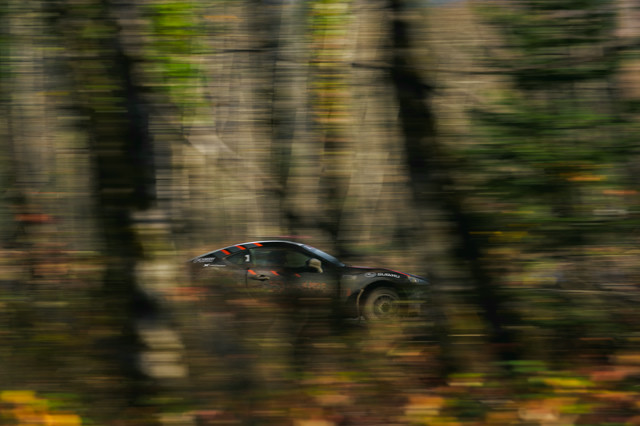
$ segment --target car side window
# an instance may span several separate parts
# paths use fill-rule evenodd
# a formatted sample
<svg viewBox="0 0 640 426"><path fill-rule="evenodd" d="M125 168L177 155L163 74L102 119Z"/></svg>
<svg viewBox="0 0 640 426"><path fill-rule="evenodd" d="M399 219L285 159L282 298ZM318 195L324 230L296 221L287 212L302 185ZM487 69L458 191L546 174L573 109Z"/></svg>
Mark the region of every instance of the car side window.
<svg viewBox="0 0 640 426"><path fill-rule="evenodd" d="M310 257L300 252L294 251L288 251L286 257L286 261L285 266L289 268L305 268Z"/></svg>
<svg viewBox="0 0 640 426"><path fill-rule="evenodd" d="M294 269L304 268L310 257L304 253L290 249L277 247L275 248L259 248L251 250L252 262L254 266L275 267Z"/></svg>
<svg viewBox="0 0 640 426"><path fill-rule="evenodd" d="M261 248L250 250L252 263L255 266L274 267L278 266L280 267L284 266L286 255L285 250L278 248Z"/></svg>
<svg viewBox="0 0 640 426"><path fill-rule="evenodd" d="M243 252L239 252L225 258L227 261L233 264L238 265L248 264L250 261L250 254L248 253Z"/></svg>

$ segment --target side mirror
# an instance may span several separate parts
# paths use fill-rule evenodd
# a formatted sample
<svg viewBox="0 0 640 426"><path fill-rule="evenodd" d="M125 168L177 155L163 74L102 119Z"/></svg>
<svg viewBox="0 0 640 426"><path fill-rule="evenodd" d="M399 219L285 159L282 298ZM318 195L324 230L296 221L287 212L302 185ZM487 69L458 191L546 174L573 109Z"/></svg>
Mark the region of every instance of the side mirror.
<svg viewBox="0 0 640 426"><path fill-rule="evenodd" d="M321 260L314 258L312 258L307 261L307 266L311 269L315 270L316 272L321 273L323 272Z"/></svg>

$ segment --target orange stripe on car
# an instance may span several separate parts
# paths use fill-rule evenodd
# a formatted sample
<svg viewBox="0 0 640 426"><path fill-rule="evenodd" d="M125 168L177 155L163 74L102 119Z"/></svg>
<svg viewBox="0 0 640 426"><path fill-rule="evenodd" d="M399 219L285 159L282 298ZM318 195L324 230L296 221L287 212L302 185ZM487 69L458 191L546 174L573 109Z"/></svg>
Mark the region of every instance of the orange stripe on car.
<svg viewBox="0 0 640 426"><path fill-rule="evenodd" d="M224 250L221 250L223 253L227 255L231 253L230 252L226 250L222 249Z"/></svg>
<svg viewBox="0 0 640 426"><path fill-rule="evenodd" d="M236 245L235 247L237 247L241 249L242 250L246 250L246 248L240 245Z"/></svg>
<svg viewBox="0 0 640 426"><path fill-rule="evenodd" d="M253 275L257 275L256 272L250 269L249 268L248 272Z"/></svg>
<svg viewBox="0 0 640 426"><path fill-rule="evenodd" d="M277 276L279 276L279 274L275 271L271 270L273 271L269 271L272 273Z"/></svg>

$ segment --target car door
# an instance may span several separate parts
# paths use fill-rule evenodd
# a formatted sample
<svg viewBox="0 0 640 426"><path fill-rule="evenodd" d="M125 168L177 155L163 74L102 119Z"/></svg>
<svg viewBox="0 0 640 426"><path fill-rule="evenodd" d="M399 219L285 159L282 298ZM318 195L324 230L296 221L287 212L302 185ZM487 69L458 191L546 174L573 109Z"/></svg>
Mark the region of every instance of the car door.
<svg viewBox="0 0 640 426"><path fill-rule="evenodd" d="M328 262L303 250L289 252L286 264L289 275L290 285L299 297L306 298L331 298L336 294L337 288L337 275L334 266Z"/></svg>
<svg viewBox="0 0 640 426"><path fill-rule="evenodd" d="M299 247L279 246L264 246L250 250L251 265L247 274L247 286L259 292L280 293L298 298L319 297L330 297L335 294L337 282L335 268L327 262Z"/></svg>
<svg viewBox="0 0 640 426"><path fill-rule="evenodd" d="M246 279L247 273L250 263L250 253L246 250L238 252L224 258L224 262L227 266L226 270L221 270L226 273L233 282L238 288L246 288Z"/></svg>
<svg viewBox="0 0 640 426"><path fill-rule="evenodd" d="M249 257L250 261L246 276L247 288L254 294L258 295L262 293L285 293L287 286L287 281L288 275L285 266L286 252L286 248L275 246L263 246L256 248L250 249Z"/></svg>
<svg viewBox="0 0 640 426"><path fill-rule="evenodd" d="M308 327L312 324L319 325L328 319L336 317L338 305L338 267L322 257L301 249L290 253L286 263L290 288L295 297L298 312L304 315Z"/></svg>

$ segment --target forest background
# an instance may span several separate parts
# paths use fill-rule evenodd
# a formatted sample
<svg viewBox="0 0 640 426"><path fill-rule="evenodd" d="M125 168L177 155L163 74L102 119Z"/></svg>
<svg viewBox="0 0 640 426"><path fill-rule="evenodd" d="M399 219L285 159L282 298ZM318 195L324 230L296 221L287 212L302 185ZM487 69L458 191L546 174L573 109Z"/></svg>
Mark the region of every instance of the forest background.
<svg viewBox="0 0 640 426"><path fill-rule="evenodd" d="M434 2L399 0L220 1L178 0L7 0L0 7L0 163L0 336L0 421L9 424L293 424L297 425L480 424L636 424L640 423L640 358L638 214L639 12L638 0L538 0ZM227 299L192 286L183 268L188 258L229 244L282 236L300 239L354 264L381 265L430 277L429 315L376 324L328 321L305 328L309 320L250 299Z"/></svg>

